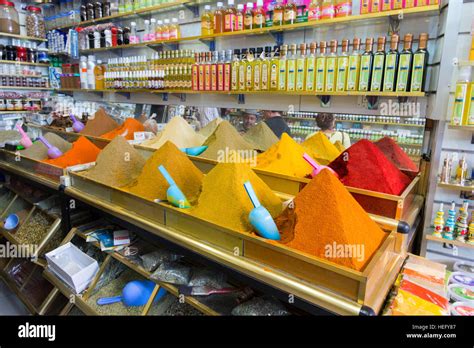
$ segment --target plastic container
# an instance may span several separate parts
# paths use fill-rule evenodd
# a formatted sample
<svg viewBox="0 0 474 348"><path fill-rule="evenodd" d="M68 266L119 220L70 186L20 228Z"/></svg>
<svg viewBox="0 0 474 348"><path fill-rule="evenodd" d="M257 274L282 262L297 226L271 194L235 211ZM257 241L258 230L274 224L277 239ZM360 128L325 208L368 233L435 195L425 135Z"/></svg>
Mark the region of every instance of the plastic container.
<svg viewBox="0 0 474 348"><path fill-rule="evenodd" d="M474 262L463 261L459 261L455 263L453 269L456 272L463 272L471 275L474 276Z"/></svg>
<svg viewBox="0 0 474 348"><path fill-rule="evenodd" d="M468 273L462 272L453 272L450 277L449 279L449 283L452 284L458 284L465 285L470 287L474 287L474 277Z"/></svg>
<svg viewBox="0 0 474 348"><path fill-rule="evenodd" d="M451 299L455 301L462 302L471 303L469 304L474 305L474 288L465 285L459 284L450 284L448 287L448 294Z"/></svg>
<svg viewBox="0 0 474 348"><path fill-rule="evenodd" d="M0 0L0 32L5 33L20 34L19 15L15 8L14 3L6 0Z"/></svg>
<svg viewBox="0 0 474 348"><path fill-rule="evenodd" d="M466 302L456 302L451 305L451 314L455 316L473 316L474 314L474 307L470 304Z"/></svg>
<svg viewBox="0 0 474 348"><path fill-rule="evenodd" d="M45 38L46 36L45 22L44 17L41 11L41 8L34 6L27 6L26 11L27 9L26 20L26 25L27 35L33 37L41 38Z"/></svg>

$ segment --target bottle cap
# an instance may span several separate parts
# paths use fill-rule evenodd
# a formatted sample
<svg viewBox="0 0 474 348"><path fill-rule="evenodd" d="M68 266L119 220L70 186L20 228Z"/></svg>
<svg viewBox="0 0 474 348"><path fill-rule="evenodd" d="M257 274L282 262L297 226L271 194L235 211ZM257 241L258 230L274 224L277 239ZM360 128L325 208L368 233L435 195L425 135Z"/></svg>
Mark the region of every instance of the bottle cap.
<svg viewBox="0 0 474 348"><path fill-rule="evenodd" d="M170 22L170 20L169 19L165 19L164 22L165 24L169 24Z"/></svg>
<svg viewBox="0 0 474 348"><path fill-rule="evenodd" d="M243 10L244 9L244 5L242 4L238 4L237 7L238 10Z"/></svg>
<svg viewBox="0 0 474 348"><path fill-rule="evenodd" d="M263 0L257 0L257 7L263 7Z"/></svg>
<svg viewBox="0 0 474 348"><path fill-rule="evenodd" d="M136 22L131 22L131 24L129 25L133 26L131 27L136 26Z"/></svg>
<svg viewBox="0 0 474 348"><path fill-rule="evenodd" d="M459 70L459 76L458 80L461 81L470 81L471 75L471 66L461 66Z"/></svg>
<svg viewBox="0 0 474 348"><path fill-rule="evenodd" d="M176 18L172 18L172 23L178 23L178 19Z"/></svg>
<svg viewBox="0 0 474 348"><path fill-rule="evenodd" d="M230 6L234 6L235 2L234 0L228 0L228 5Z"/></svg>
<svg viewBox="0 0 474 348"><path fill-rule="evenodd" d="M155 18L151 18L150 21L152 23L156 23L156 19Z"/></svg>
<svg viewBox="0 0 474 348"><path fill-rule="evenodd" d="M163 23L163 21L162 20L158 20L157 23L158 25L162 25Z"/></svg>
<svg viewBox="0 0 474 348"><path fill-rule="evenodd" d="M246 7L252 9L254 7L253 4L254 3L248 2L246 6L248 6Z"/></svg>
<svg viewBox="0 0 474 348"><path fill-rule="evenodd" d="M240 55L241 54L241 50L239 49L234 49L233 53L235 54L233 55Z"/></svg>
<svg viewBox="0 0 474 348"><path fill-rule="evenodd" d="M146 19L145 21L144 19L144 24L147 25L151 24L150 23L150 21Z"/></svg>
<svg viewBox="0 0 474 348"><path fill-rule="evenodd" d="M206 5L204 6L205 10L210 11L211 9L211 5Z"/></svg>
<svg viewBox="0 0 474 348"><path fill-rule="evenodd" d="M222 7L223 5L223 3L221 2L217 2L217 7Z"/></svg>

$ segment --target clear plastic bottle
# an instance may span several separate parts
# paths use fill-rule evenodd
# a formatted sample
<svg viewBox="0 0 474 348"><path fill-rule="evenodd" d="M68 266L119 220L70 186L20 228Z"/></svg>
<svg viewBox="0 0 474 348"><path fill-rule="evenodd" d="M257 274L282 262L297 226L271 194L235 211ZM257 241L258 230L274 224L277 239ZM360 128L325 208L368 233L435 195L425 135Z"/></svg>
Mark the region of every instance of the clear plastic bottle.
<svg viewBox="0 0 474 348"><path fill-rule="evenodd" d="M87 76L88 67L87 56L81 56L80 61L80 79L81 89L87 89L88 87L88 74Z"/></svg>
<svg viewBox="0 0 474 348"><path fill-rule="evenodd" d="M155 18L151 18L150 21L149 42L150 41L156 41L156 20Z"/></svg>
<svg viewBox="0 0 474 348"><path fill-rule="evenodd" d="M103 90L104 88L104 82L105 66L103 65L101 60L97 60L97 64L94 69L95 83L95 89L99 90Z"/></svg>
<svg viewBox="0 0 474 348"><path fill-rule="evenodd" d="M146 19L145 21L144 19L144 27L143 38L143 42L146 42L150 41L150 21Z"/></svg>
<svg viewBox="0 0 474 348"><path fill-rule="evenodd" d="M235 19L237 11L235 7L235 3L234 0L228 0L228 6L224 11L224 32L231 32L235 31Z"/></svg>
<svg viewBox="0 0 474 348"><path fill-rule="evenodd" d="M205 36L208 35L212 35L214 32L214 16L211 10L211 6L209 5L205 5L204 10L204 12L201 18L201 35Z"/></svg>
<svg viewBox="0 0 474 348"><path fill-rule="evenodd" d="M237 6L237 10L235 18L235 23L234 28L235 26L235 31L240 31L244 29L244 5L242 4L238 4Z"/></svg>
<svg viewBox="0 0 474 348"><path fill-rule="evenodd" d="M96 88L95 81L95 67L96 65L95 60L95 56L91 55L88 57L87 66L87 85L88 89L94 89Z"/></svg>
<svg viewBox="0 0 474 348"><path fill-rule="evenodd" d="M176 40L180 38L180 30L178 20L177 18L172 18L171 23L169 26L169 39L172 40Z"/></svg>
<svg viewBox="0 0 474 348"><path fill-rule="evenodd" d="M223 3L221 2L217 2L217 8L214 13L214 34L216 34L224 32L224 14Z"/></svg>
<svg viewBox="0 0 474 348"><path fill-rule="evenodd" d="M163 40L163 21L158 19L155 31L155 37L156 41L160 41Z"/></svg>
<svg viewBox="0 0 474 348"><path fill-rule="evenodd" d="M245 30L249 30L253 28L253 3L249 2L248 2L246 6L246 10L244 16L244 28Z"/></svg>
<svg viewBox="0 0 474 348"><path fill-rule="evenodd" d="M170 27L170 21L169 19L165 19L164 21L164 25L162 27L162 40L164 40L166 41L170 39L170 31L169 25Z"/></svg>

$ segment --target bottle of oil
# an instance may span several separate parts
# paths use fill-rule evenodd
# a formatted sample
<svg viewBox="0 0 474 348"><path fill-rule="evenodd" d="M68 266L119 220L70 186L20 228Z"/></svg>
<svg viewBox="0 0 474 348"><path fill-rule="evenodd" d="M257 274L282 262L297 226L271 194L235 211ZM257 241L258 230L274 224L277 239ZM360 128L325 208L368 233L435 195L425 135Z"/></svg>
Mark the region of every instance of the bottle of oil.
<svg viewBox="0 0 474 348"><path fill-rule="evenodd" d="M360 46L361 40L358 38L354 38L353 43L353 51L349 57L348 68L348 74L346 88L347 91L358 91L358 86L360 71L360 56L361 58L360 50Z"/></svg>
<svg viewBox="0 0 474 348"><path fill-rule="evenodd" d="M306 59L306 69L305 76L306 74L305 89L307 91L314 91L315 89L316 64L316 59L317 43L313 41L310 45L309 50L309 54L307 58Z"/></svg>
<svg viewBox="0 0 474 348"><path fill-rule="evenodd" d="M241 52L241 57L239 66L238 77L239 91L245 91L246 87L246 72L245 67L246 69L246 63L247 59L248 49L246 50L242 49Z"/></svg>
<svg viewBox="0 0 474 348"><path fill-rule="evenodd" d="M225 91L229 91L231 90L232 66L232 61L233 51L232 49L225 51L224 70L224 83L223 90Z"/></svg>
<svg viewBox="0 0 474 348"><path fill-rule="evenodd" d="M426 68L428 61L428 53L427 49L428 35L427 33L421 33L419 39L419 43L418 50L414 53L413 58L413 63L411 83L411 92L420 92L425 90Z"/></svg>
<svg viewBox="0 0 474 348"><path fill-rule="evenodd" d="M365 51L361 57L360 73L359 86L359 91L369 91L370 87L370 82L372 77L373 57L373 51L372 53L374 38L367 38L365 45Z"/></svg>
<svg viewBox="0 0 474 348"><path fill-rule="evenodd" d="M282 0L277 0L273 11L273 26L279 26L284 24L284 16L285 8L282 4Z"/></svg>
<svg viewBox="0 0 474 348"><path fill-rule="evenodd" d="M385 67L383 83L383 92L394 92L396 85L396 79L398 67L399 58L398 45L399 41L399 37L396 33L391 36L390 46L390 50L387 52L385 60Z"/></svg>
<svg viewBox="0 0 474 348"><path fill-rule="evenodd" d="M246 6L246 10L244 16L244 28L245 30L249 30L253 29L253 3L249 2L248 2Z"/></svg>
<svg viewBox="0 0 474 348"><path fill-rule="evenodd" d="M195 62L192 66L192 90L194 91L198 91L199 89L199 70L200 58L199 53L196 52L195 55Z"/></svg>
<svg viewBox="0 0 474 348"><path fill-rule="evenodd" d="M316 59L316 91L319 92L324 92L325 90L326 78L326 48L327 44L326 41L321 41L320 44L320 53L318 57Z"/></svg>
<svg viewBox="0 0 474 348"><path fill-rule="evenodd" d="M306 69L307 62L307 58L306 53L307 47L305 43L301 43L299 49L299 55L296 61L296 90L299 91L304 91L306 86L306 77L307 67Z"/></svg>
<svg viewBox="0 0 474 348"><path fill-rule="evenodd" d="M347 81L349 62L349 53L348 55L349 40L345 38L342 42L341 54L338 56L337 63L337 67L336 91L340 92L345 91Z"/></svg>
<svg viewBox="0 0 474 348"><path fill-rule="evenodd" d="M218 56L217 65L217 89L218 91L222 91L224 90L225 78L224 76L225 72L225 65L226 51L224 50L219 52Z"/></svg>
<svg viewBox="0 0 474 348"><path fill-rule="evenodd" d="M235 22L237 11L234 5L234 0L228 0L228 6L224 11L224 32L231 32L235 31Z"/></svg>
<svg viewBox="0 0 474 348"><path fill-rule="evenodd" d="M205 5L204 8L204 12L201 18L201 35L205 36L214 34L214 18L213 14L211 10L211 6L209 5Z"/></svg>
<svg viewBox="0 0 474 348"><path fill-rule="evenodd" d="M221 2L217 2L217 8L214 13L214 34L218 34L223 32L224 30L224 23L225 19L224 18L224 14L223 3Z"/></svg>
<svg viewBox="0 0 474 348"><path fill-rule="evenodd" d="M287 91L295 91L296 83L296 61L297 45L295 44L291 44L290 46L289 53L287 59Z"/></svg>
<svg viewBox="0 0 474 348"><path fill-rule="evenodd" d="M337 48L338 44L337 40L330 40L330 52L326 60L326 81L325 88L326 92L334 92L335 88L337 69Z"/></svg>
<svg viewBox="0 0 474 348"><path fill-rule="evenodd" d="M209 91L211 91L211 72L212 52L206 52L205 54L206 56L204 64L204 90Z"/></svg>
<svg viewBox="0 0 474 348"><path fill-rule="evenodd" d="M321 19L330 19L335 17L335 7L334 0L321 0Z"/></svg>
<svg viewBox="0 0 474 348"><path fill-rule="evenodd" d="M103 65L101 60L97 60L97 63L94 69L95 83L95 89L99 90L103 90L104 88L104 76L106 71L105 66L106 65Z"/></svg>
<svg viewBox="0 0 474 348"><path fill-rule="evenodd" d="M287 57L288 45L283 45L281 46L279 63L278 86L278 90L281 91L286 91L287 85Z"/></svg>
<svg viewBox="0 0 474 348"><path fill-rule="evenodd" d="M284 24L288 25L290 24L294 24L296 21L296 17L297 9L295 4L293 0L288 0L284 11Z"/></svg>
<svg viewBox="0 0 474 348"><path fill-rule="evenodd" d="M217 90L218 78L218 73L217 69L218 61L219 54L217 50L212 52L212 57L210 62L211 76L211 91L215 91Z"/></svg>
<svg viewBox="0 0 474 348"><path fill-rule="evenodd" d="M199 86L199 90L202 91L206 90L205 85L206 74L205 70L205 66L206 62L205 63L206 57L206 53L204 52L202 52L198 55L200 56L199 61L199 67L198 65L199 71L199 81L198 79Z"/></svg>
<svg viewBox="0 0 474 348"><path fill-rule="evenodd" d="M231 64L231 85L230 87L232 91L238 91L239 89L239 76L240 56L241 53L240 49L234 49L233 54L233 56Z"/></svg>
<svg viewBox="0 0 474 348"><path fill-rule="evenodd" d="M274 46L270 61L270 68L269 77L270 91L274 91L278 90L279 86L278 80L279 74L279 65L280 57L279 48L278 46Z"/></svg>
<svg viewBox="0 0 474 348"><path fill-rule="evenodd" d="M235 31L240 31L244 29L244 5L242 4L238 4L237 6L237 10L235 18L235 23L234 28L235 26Z"/></svg>
<svg viewBox="0 0 474 348"><path fill-rule="evenodd" d="M245 63L245 90L248 91L252 91L253 89L254 81L254 77L253 70L255 58L254 52L255 52L253 48L249 48L247 51L247 57Z"/></svg>
<svg viewBox="0 0 474 348"><path fill-rule="evenodd" d="M374 55L373 64L373 72L371 82L371 91L378 91L376 92L382 91L383 85L383 79L385 64L385 47L386 37L379 37L377 41L377 50Z"/></svg>
<svg viewBox="0 0 474 348"><path fill-rule="evenodd" d="M406 34L404 38L404 47L399 57L399 62L397 78L397 85L396 92L406 92L410 90L409 84L411 80L412 62L413 57L412 46L413 34Z"/></svg>
<svg viewBox="0 0 474 348"><path fill-rule="evenodd" d="M256 53L255 58L253 64L253 90L256 91L260 91L261 89L261 70L263 59L262 60L263 48L259 46L256 50Z"/></svg>
<svg viewBox="0 0 474 348"><path fill-rule="evenodd" d="M471 87L470 81L471 77L471 66L465 66L460 68L454 94L454 102L453 109L451 117L451 125L455 125L458 126L463 124L467 113L467 109L468 101L471 95L470 91Z"/></svg>
<svg viewBox="0 0 474 348"><path fill-rule="evenodd" d="M261 64L261 90L264 91L268 91L270 88L270 62L272 47L270 46L266 46L264 50L263 57Z"/></svg>
<svg viewBox="0 0 474 348"><path fill-rule="evenodd" d="M265 12L263 8L263 0L257 0L257 7L254 11L253 14L253 28L255 29L259 29L265 27Z"/></svg>

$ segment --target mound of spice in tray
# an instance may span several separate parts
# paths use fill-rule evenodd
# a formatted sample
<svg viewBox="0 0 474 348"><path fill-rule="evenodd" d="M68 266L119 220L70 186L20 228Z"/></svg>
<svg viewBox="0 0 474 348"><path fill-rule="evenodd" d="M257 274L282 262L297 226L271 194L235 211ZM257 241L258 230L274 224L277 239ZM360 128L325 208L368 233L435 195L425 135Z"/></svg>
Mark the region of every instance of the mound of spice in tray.
<svg viewBox="0 0 474 348"><path fill-rule="evenodd" d="M115 129L106 133L101 135L100 137L106 139L112 140L117 136L122 136L126 138L124 139L130 140L134 140L134 132L143 132L144 128L143 124L133 118L127 118L123 124Z"/></svg>
<svg viewBox="0 0 474 348"><path fill-rule="evenodd" d="M396 167L402 170L407 170L417 172L418 168L417 166L406 153L391 137L385 137L374 143L384 154Z"/></svg>
<svg viewBox="0 0 474 348"><path fill-rule="evenodd" d="M368 140L363 139L351 146L329 165L334 170L337 172L342 183L347 186L395 195L400 195L411 182L410 178L399 170L384 154L377 146Z"/></svg>
<svg viewBox="0 0 474 348"><path fill-rule="evenodd" d="M40 141L35 141L32 146L27 149L20 151L21 155L25 157L40 161L48 158L47 154L48 148ZM52 146L56 147L63 153L67 152L72 148L72 144L67 141L59 136L53 133L45 133L44 137Z"/></svg>
<svg viewBox="0 0 474 348"><path fill-rule="evenodd" d="M43 161L43 162L62 168L66 168L71 166L93 162L95 161L101 150L96 146L93 143L83 136L82 135L79 139L72 144L72 148L68 151L63 153L63 155L55 159L48 159Z"/></svg>
<svg viewBox="0 0 474 348"><path fill-rule="evenodd" d="M280 140L278 138L275 134L267 125L265 122L260 122L255 126L251 128L247 131L243 137L248 142L254 146L254 148L261 151L265 151Z"/></svg>
<svg viewBox="0 0 474 348"><path fill-rule="evenodd" d="M219 117L217 117L210 122L198 131L198 133L206 138L210 136L215 130L219 124L223 121L223 119Z"/></svg>
<svg viewBox="0 0 474 348"><path fill-rule="evenodd" d="M308 139L304 141L301 145L309 151L309 153L313 153L314 158L322 165L326 165L333 161L340 155L341 151L338 150L336 146L331 143L328 138L324 133L320 131L315 134Z"/></svg>
<svg viewBox="0 0 474 348"><path fill-rule="evenodd" d="M305 186L294 199L293 204L289 205L281 215L276 218L276 223L281 235L281 242L287 246L317 257L326 259L332 262L357 270L362 270L370 260L387 235L368 215L336 177L328 170L323 170ZM340 249L349 246L355 253L345 253Z"/></svg>
<svg viewBox="0 0 474 348"><path fill-rule="evenodd" d="M113 130L119 127L118 123L106 113L104 109L100 108L100 109L96 111L93 117L90 117L87 123L84 128L81 132L81 134L99 137L100 136Z"/></svg>

